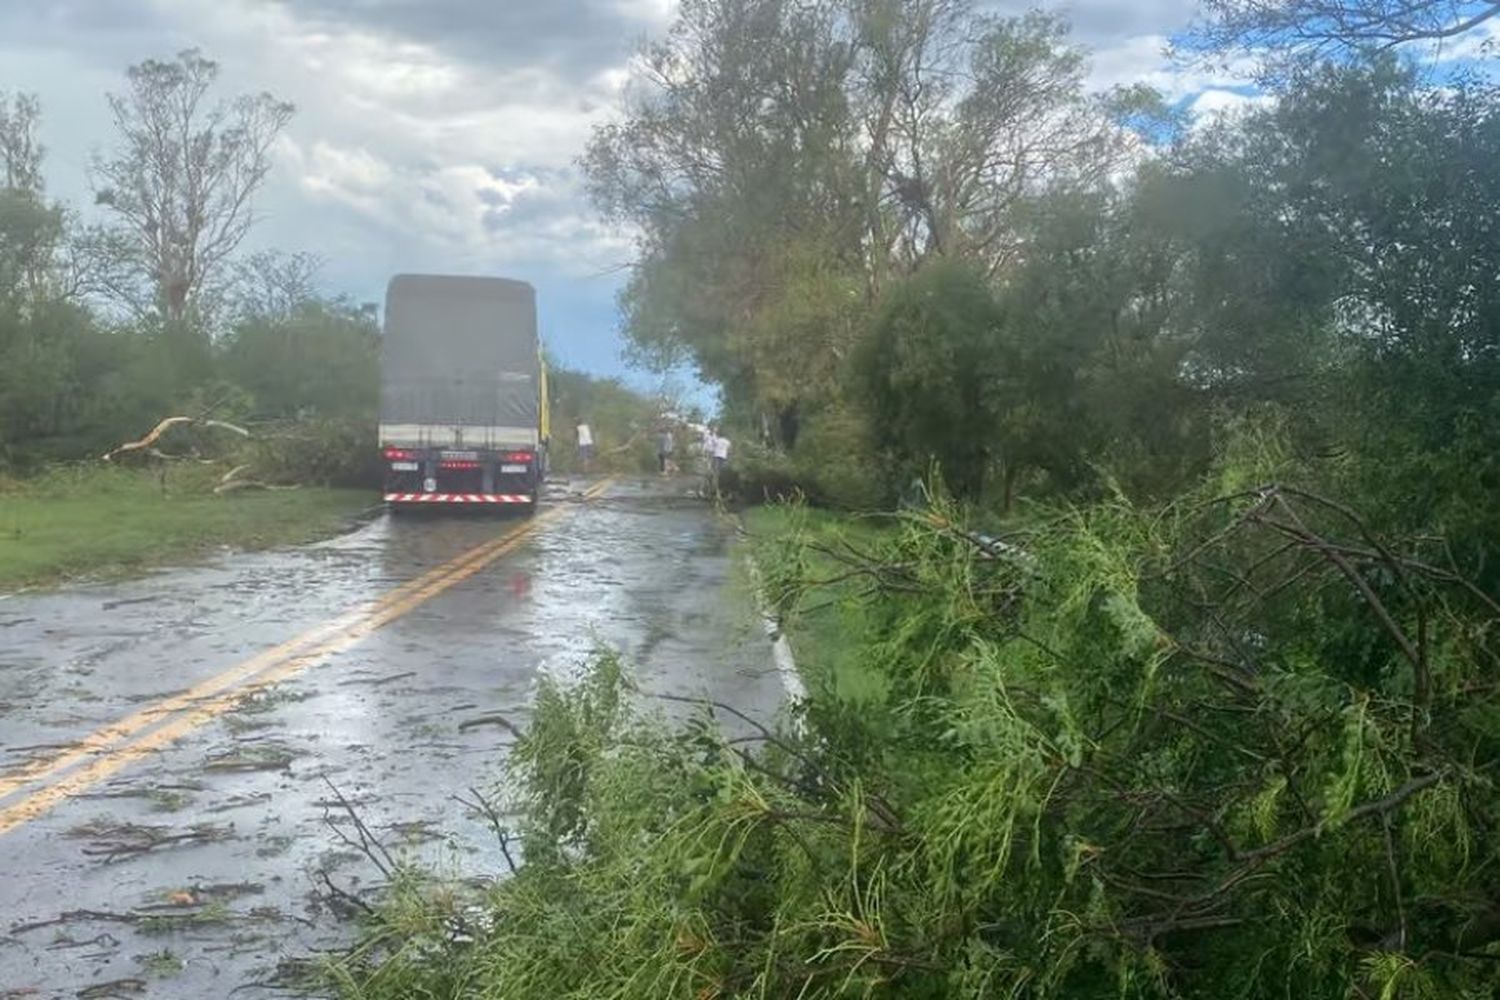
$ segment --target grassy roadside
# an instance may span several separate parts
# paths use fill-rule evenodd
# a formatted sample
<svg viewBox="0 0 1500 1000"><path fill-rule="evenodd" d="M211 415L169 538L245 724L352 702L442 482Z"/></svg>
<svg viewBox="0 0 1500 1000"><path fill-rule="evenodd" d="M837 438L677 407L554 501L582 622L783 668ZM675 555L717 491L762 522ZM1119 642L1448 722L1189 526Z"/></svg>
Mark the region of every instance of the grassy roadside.
<svg viewBox="0 0 1500 1000"><path fill-rule="evenodd" d="M0 591L51 583L74 576L117 577L196 557L217 546L252 549L304 542L332 534L373 501L369 492L305 487L295 490L214 496L210 489L223 470L200 466L171 468L163 482L154 472L98 467L59 470L25 481L0 481Z"/></svg>
<svg viewBox="0 0 1500 1000"><path fill-rule="evenodd" d="M803 601L790 608L777 591L792 581L777 580L774 572L778 549L797 545L807 575L829 577L837 575L840 567L833 559L799 547L801 541L831 545L844 538L861 545L889 531L889 522L856 519L846 515L817 509L783 505L767 505L745 510L742 515L754 557L766 577L767 597L775 606L804 682L811 693L835 695L841 701L854 702L883 699L886 693L882 675L868 668L859 643L850 638L867 634L871 625L869 604L859 598L864 584L852 579L828 585L815 602Z"/></svg>

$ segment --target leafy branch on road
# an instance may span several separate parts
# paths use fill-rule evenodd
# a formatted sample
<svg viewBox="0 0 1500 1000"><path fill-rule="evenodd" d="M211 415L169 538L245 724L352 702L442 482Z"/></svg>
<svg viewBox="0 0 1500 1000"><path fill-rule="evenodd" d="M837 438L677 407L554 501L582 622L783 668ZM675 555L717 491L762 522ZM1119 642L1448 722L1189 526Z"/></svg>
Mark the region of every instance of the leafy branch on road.
<svg viewBox="0 0 1500 1000"><path fill-rule="evenodd" d="M100 820L68 830L67 836L87 841L82 848L83 856L99 859L108 864L167 848L223 841L234 836L232 827L207 823L198 823L184 829L169 826L114 822L106 820Z"/></svg>
<svg viewBox="0 0 1500 1000"><path fill-rule="evenodd" d="M1248 486L1226 491L1222 475L1173 502L1145 509L1120 501L1040 512L1000 544L950 504L855 526L794 508L756 520L759 558L809 685L802 736L717 702L674 729L653 713L608 653L575 685L542 684L534 717L506 766L526 864L480 896L420 905L412 888L375 919L372 942L337 970L346 996L891 997L1002 995L1061 997L1379 994L1393 983L1431 995L1482 996L1496 986L1500 933L1489 871L1499 852L1500 806L1491 788L1500 753L1494 601L1435 560L1435 540L1383 535L1355 508L1299 486L1294 466L1272 463L1232 470ZM714 718L732 718L747 736L724 738ZM454 912L478 932L453 943Z"/></svg>

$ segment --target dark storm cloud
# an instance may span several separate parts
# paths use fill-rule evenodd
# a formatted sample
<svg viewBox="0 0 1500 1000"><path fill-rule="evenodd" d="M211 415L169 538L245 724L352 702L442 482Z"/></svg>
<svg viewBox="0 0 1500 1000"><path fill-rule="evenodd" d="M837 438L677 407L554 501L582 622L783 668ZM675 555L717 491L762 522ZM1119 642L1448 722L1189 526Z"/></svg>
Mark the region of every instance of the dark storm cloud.
<svg viewBox="0 0 1500 1000"><path fill-rule="evenodd" d="M291 0L286 6L298 16L335 29L339 26L378 32L431 46L478 64L501 69L542 67L567 76L585 76L617 64L649 26L643 18L631 15L631 6L607 0L367 0Z"/></svg>
<svg viewBox="0 0 1500 1000"><path fill-rule="evenodd" d="M1171 33L1184 28L1191 20L1199 5L1196 0L1140 0L1133 2L1114 0L1076 0L1076 2L1062 5L1061 10L1072 22L1075 34L1079 41L1096 46L1116 44L1134 36Z"/></svg>
<svg viewBox="0 0 1500 1000"><path fill-rule="evenodd" d="M123 3L118 0L0 0L0 45L20 45L33 52L48 49L62 50L88 63L121 68L148 55L168 55L192 44L191 39L177 31L173 23L153 7L136 3ZM3 86L3 69L0 69L0 86Z"/></svg>
<svg viewBox="0 0 1500 1000"><path fill-rule="evenodd" d="M13 0L0 5L0 24L27 29L29 40L42 42L77 38L83 36L114 34L159 36L167 25L150 7L109 0Z"/></svg>

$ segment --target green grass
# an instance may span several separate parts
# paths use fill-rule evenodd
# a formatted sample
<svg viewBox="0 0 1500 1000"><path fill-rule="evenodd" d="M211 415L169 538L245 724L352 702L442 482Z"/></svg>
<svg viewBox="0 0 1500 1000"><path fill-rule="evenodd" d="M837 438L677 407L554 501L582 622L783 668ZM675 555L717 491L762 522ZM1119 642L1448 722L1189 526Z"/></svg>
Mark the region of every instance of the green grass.
<svg viewBox="0 0 1500 1000"><path fill-rule="evenodd" d="M154 472L94 466L54 471L32 480L0 482L0 591L52 583L75 577L111 578L130 575L156 566L192 560L221 545L246 550L306 542L333 534L376 499L371 492L306 487L285 491L240 493L221 497L212 495L212 486L224 470L209 466L186 466L170 468L164 481Z"/></svg>
<svg viewBox="0 0 1500 1000"><path fill-rule="evenodd" d="M859 638L869 631L871 609L860 597L861 583L853 580L831 585L792 609L782 609L783 625L800 673L810 691L827 693L842 701L857 703L884 697L885 678L867 665ZM742 515L764 577L774 580L778 541L798 534L833 547L842 539L860 547L889 530L890 521L782 504L751 508ZM812 574L833 577L842 569L832 558L809 554Z"/></svg>

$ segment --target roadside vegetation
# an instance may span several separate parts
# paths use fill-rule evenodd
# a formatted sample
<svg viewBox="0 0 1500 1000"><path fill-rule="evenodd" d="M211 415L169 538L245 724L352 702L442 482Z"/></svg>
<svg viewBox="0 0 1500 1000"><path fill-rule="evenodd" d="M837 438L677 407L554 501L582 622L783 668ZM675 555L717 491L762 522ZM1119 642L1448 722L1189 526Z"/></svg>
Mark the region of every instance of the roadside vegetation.
<svg viewBox="0 0 1500 1000"><path fill-rule="evenodd" d="M186 561L226 548L244 551L313 540L345 529L373 503L368 491L343 489L303 489L240 493L218 497L211 491L221 476L216 470L184 465L157 473L139 470L84 467L59 468L39 477L0 484L0 592L80 577L107 578Z"/></svg>
<svg viewBox="0 0 1500 1000"><path fill-rule="evenodd" d="M47 195L40 104L26 95L0 93L0 478L0 587L45 582L80 573L114 574L191 556L214 546L251 547L305 540L335 530L370 501L352 491L371 484L379 338L374 310L318 289L318 259L304 253L240 252L254 221L255 196L270 167L269 149L294 113L290 105L268 95L219 97L216 64L193 50L168 60L148 60L128 69L119 91L105 96L114 122L91 174L97 211L91 220ZM184 418L151 434L170 417Z"/></svg>
<svg viewBox="0 0 1500 1000"><path fill-rule="evenodd" d="M962 0L689 0L668 36L642 53L622 116L598 131L584 163L600 209L640 234L639 256L622 299L627 333L643 361L693 365L723 389L742 499L794 498L747 517L767 597L797 651L809 698L750 739L726 742L713 723L735 707L705 706L698 724L668 728L607 651L579 684L541 683L532 723L505 763L505 837L517 867L475 895L402 874L356 952L328 971L346 997L1046 997L1490 997L1500 991L1499 691L1500 441L1500 101L1492 49L1479 48L1461 73L1424 46L1493 16L1451 4L1211 3L1181 57L1262 59L1261 97L1234 114L1192 123L1147 90L1089 91L1087 58L1055 17L990 18Z"/></svg>
<svg viewBox="0 0 1500 1000"><path fill-rule="evenodd" d="M577 452L577 425L587 421L595 439L594 457L589 472L644 473L656 471L655 432L664 403L629 388L616 379L596 377L554 366L549 373L549 390L552 418L552 437L549 449L550 466L559 472L580 473L584 471Z"/></svg>

